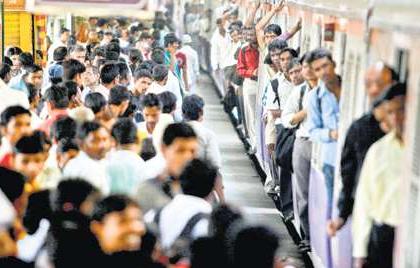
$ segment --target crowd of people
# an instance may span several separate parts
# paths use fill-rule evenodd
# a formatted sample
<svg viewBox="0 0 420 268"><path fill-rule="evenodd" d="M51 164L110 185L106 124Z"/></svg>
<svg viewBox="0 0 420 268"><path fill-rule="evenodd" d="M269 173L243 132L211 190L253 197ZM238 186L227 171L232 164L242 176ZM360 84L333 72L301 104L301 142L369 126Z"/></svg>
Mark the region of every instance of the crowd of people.
<svg viewBox="0 0 420 268"><path fill-rule="evenodd" d="M355 267L392 267L394 232L402 220L398 213L402 194L401 182L398 178L402 171L402 157L404 149L404 111L406 88L392 68L381 62L372 64L365 73L365 85L370 107L366 114L353 122L347 133L339 132L340 112L340 98L342 94L341 78L336 71L336 63L331 52L325 48L318 48L303 54L289 46L288 41L302 28L300 19L291 29L283 29L277 24L269 22L285 7L284 0L276 4L252 3L243 21L238 19L238 9L233 2L226 6L217 22L217 27L211 40L212 48L211 64L214 71L224 73L225 108L238 118L238 129L244 129L250 145L249 154L261 152L267 172L265 187L267 193L279 197L278 205L287 224L294 220L296 214L299 218L302 249L311 250L311 234L326 233L332 237L352 218L353 255ZM311 179L312 151L316 143L322 148L319 161L325 183L325 192L310 193L310 182L321 183ZM321 229L311 225L308 213L310 200L322 200L324 208L327 212L326 225ZM334 180L336 173L340 173L342 184L337 204L334 201ZM345 143L340 156L337 147L338 136L345 136ZM334 205L339 211L337 218L332 213ZM292 195L296 196L294 209ZM312 211L314 216L320 211Z"/></svg>
<svg viewBox="0 0 420 268"><path fill-rule="evenodd" d="M283 267L276 254L280 241L276 233L266 227L248 224L239 209L224 202L220 151L214 132L203 125L205 101L196 92L199 73L198 56L191 44L192 38L186 34L180 39L161 18L150 27L134 21L130 24L124 20L89 18L86 40L80 41L66 28L61 29L59 38L49 47L47 66L40 66L35 63L33 55L16 47L7 48L5 61L0 65L0 121L1 135L0 160L0 267L7 267L154 267Z"/></svg>

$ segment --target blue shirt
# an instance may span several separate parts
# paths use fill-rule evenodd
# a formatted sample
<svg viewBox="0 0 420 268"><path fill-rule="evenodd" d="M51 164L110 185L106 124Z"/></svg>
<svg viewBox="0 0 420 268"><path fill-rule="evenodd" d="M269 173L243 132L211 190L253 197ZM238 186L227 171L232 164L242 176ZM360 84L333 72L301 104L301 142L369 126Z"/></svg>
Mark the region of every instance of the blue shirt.
<svg viewBox="0 0 420 268"><path fill-rule="evenodd" d="M338 130L339 114L339 103L335 95L328 90L323 82L320 81L319 88L313 90L309 93L308 118L308 128L311 140L322 144L321 149L323 163L335 166L336 162L337 146L337 141L330 138L329 134L331 130Z"/></svg>

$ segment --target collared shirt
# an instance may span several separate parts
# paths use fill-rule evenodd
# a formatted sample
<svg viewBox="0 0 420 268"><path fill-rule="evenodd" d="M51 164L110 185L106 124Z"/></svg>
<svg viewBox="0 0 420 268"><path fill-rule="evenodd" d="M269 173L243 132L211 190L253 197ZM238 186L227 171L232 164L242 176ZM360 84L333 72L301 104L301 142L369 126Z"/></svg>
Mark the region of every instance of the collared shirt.
<svg viewBox="0 0 420 268"><path fill-rule="evenodd" d="M26 95L22 92L15 90L11 89L6 85L2 79L0 79L0 114L7 108L11 106L18 105L19 105L27 109L29 108L29 103L27 95Z"/></svg>
<svg viewBox="0 0 420 268"><path fill-rule="evenodd" d="M107 101L108 101L110 92L111 91L102 84L100 84L91 92L97 92L103 95L106 100Z"/></svg>
<svg viewBox="0 0 420 268"><path fill-rule="evenodd" d="M277 91L279 100L277 100L277 97L270 82L269 86L267 100L267 109L270 110L279 110L279 109L283 110L286 106L289 97L292 92L294 87L292 83L288 80L286 78L282 73L277 73L273 79L277 79L278 83ZM282 123L281 121L281 117L275 120L275 124L277 125Z"/></svg>
<svg viewBox="0 0 420 268"><path fill-rule="evenodd" d="M139 182L143 180L143 172L145 165L144 160L137 154L131 151L127 150L115 150L117 151L110 152L107 158L107 165L106 167L109 179L110 179L110 192L114 194L122 194L133 195Z"/></svg>
<svg viewBox="0 0 420 268"><path fill-rule="evenodd" d="M184 45L180 50L182 52L186 55L187 59L188 82L190 86L191 85L195 83L200 73L200 68L199 63L198 54L192 47L188 45Z"/></svg>
<svg viewBox="0 0 420 268"><path fill-rule="evenodd" d="M220 34L219 29L216 29L211 39L211 61L212 69L215 70L218 68L222 69L228 66L226 64L227 53L226 49L229 45L230 41L227 32L224 37Z"/></svg>
<svg viewBox="0 0 420 268"><path fill-rule="evenodd" d="M308 120L308 130L312 141L322 143L321 150L323 163L328 165L335 166L336 162L337 141L332 139L329 134L331 130L338 130L339 116L339 103L335 95L326 88L325 84L321 81L318 87L309 93Z"/></svg>
<svg viewBox="0 0 420 268"><path fill-rule="evenodd" d="M397 228L401 221L401 202L403 186L401 175L402 176L404 167L403 163L404 147L396 136L395 132L391 132L372 145L367 154L360 174L359 183L356 194L352 223L353 241L353 257L366 257L370 234L371 229L373 224L386 224Z"/></svg>
<svg viewBox="0 0 420 268"><path fill-rule="evenodd" d="M159 84L155 81L149 87L146 92L146 94L151 94L149 93L155 94L157 95L162 93L168 91L165 86L163 86Z"/></svg>
<svg viewBox="0 0 420 268"><path fill-rule="evenodd" d="M167 205L163 209L160 216L159 228L161 236L161 240L163 248L169 248L181 233L190 219L196 214L201 213L210 214L212 210L211 204L201 198L189 195L179 194ZM208 235L208 231L209 219L201 219L195 226L192 232L192 237L195 238ZM154 212L150 212L145 217L146 222L151 223L153 222L155 214Z"/></svg>
<svg viewBox="0 0 420 268"><path fill-rule="evenodd" d="M258 48L253 47L249 44L240 50L238 55L237 72L241 77L246 78L254 78L254 71L258 69L259 63L259 52Z"/></svg>
<svg viewBox="0 0 420 268"><path fill-rule="evenodd" d="M228 66L232 66L236 65L238 61L237 56L238 48L239 50L242 46L242 42L240 41L239 41L235 43L230 39L230 41L229 46L225 48L226 50L226 54L225 65Z"/></svg>
<svg viewBox="0 0 420 268"><path fill-rule="evenodd" d="M110 192L109 182L109 178L106 171L106 160L96 160L91 158L84 152L80 150L78 156L69 161L64 169L63 174L64 177L79 177L86 180L99 189L102 193L106 195Z"/></svg>
<svg viewBox="0 0 420 268"><path fill-rule="evenodd" d="M296 113L300 112L300 101L302 102L301 105L302 109L307 109L308 105L310 88L309 83L305 82L300 85L295 87L292 91L287 101L284 109L282 112L282 124L287 128L293 128L297 126L297 124L292 124L291 122ZM307 115L300 124L296 132L296 137L302 137L307 138L309 137L308 124L308 120ZM304 94L301 100L301 92L304 88Z"/></svg>
<svg viewBox="0 0 420 268"><path fill-rule="evenodd" d="M352 214L353 208L354 198L358 183L359 175L361 169L367 152L373 143L377 141L385 135L380 126L380 122L377 121L371 111L357 120L353 122L348 131L341 156L341 171L342 183L343 185L340 193L338 202L339 214L342 219L346 219Z"/></svg>
<svg viewBox="0 0 420 268"><path fill-rule="evenodd" d="M217 140L216 136L215 136L214 132L204 126L202 122L196 121L191 121L187 122L192 126L197 135L199 143L199 149L198 154L200 158L207 160L216 167L220 169L222 166L222 162L220 150Z"/></svg>

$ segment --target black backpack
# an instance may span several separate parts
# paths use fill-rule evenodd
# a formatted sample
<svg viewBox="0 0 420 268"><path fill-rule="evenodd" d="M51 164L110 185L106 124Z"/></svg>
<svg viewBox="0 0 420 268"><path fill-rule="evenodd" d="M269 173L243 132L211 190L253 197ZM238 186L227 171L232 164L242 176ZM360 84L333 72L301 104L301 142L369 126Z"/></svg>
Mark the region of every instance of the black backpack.
<svg viewBox="0 0 420 268"><path fill-rule="evenodd" d="M192 233L195 227L201 220L210 218L208 214L200 212L191 217L186 224L178 237L174 241L169 249L164 250L165 255L168 259L170 264L174 264L178 263L181 259L189 259L191 255L190 246L193 241ZM163 207L156 212L153 222L158 227L157 230L159 230L160 217Z"/></svg>
<svg viewBox="0 0 420 268"><path fill-rule="evenodd" d="M294 128L286 128L281 124L276 126L276 130L277 134L275 150L275 160L278 165L283 169L288 171L293 172L293 168L292 159L293 152L294 142L296 138L296 131L300 125ZM302 103L304 94L306 90L306 84L300 88L299 110L303 109L302 108ZM272 88L275 92L277 101L280 102L277 89ZM278 81L277 86L278 88Z"/></svg>

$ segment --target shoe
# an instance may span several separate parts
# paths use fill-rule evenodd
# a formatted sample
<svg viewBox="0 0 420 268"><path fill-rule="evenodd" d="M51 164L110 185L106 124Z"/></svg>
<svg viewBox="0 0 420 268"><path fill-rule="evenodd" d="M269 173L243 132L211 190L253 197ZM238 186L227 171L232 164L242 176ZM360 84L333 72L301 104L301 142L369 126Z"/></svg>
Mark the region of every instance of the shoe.
<svg viewBox="0 0 420 268"><path fill-rule="evenodd" d="M264 189L267 195L277 195L278 191L277 193L276 188L277 188L273 180L267 180L264 186Z"/></svg>
<svg viewBox="0 0 420 268"><path fill-rule="evenodd" d="M294 220L294 216L293 212L288 212L290 213L284 213L283 221L286 223L292 222Z"/></svg>

